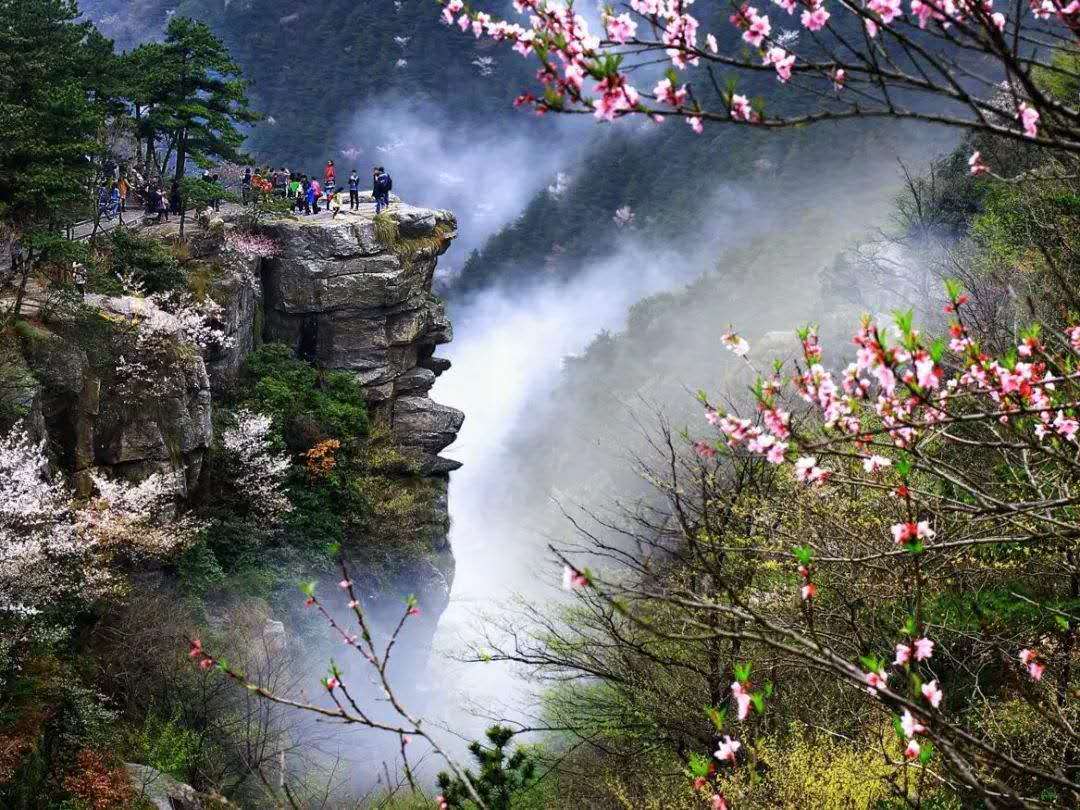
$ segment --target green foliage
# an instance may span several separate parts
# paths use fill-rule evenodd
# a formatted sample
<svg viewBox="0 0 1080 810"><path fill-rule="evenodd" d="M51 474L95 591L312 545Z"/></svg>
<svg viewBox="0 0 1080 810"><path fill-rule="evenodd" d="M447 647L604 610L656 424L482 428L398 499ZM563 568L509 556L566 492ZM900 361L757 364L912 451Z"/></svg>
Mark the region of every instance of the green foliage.
<svg viewBox="0 0 1080 810"><path fill-rule="evenodd" d="M148 714L141 728L137 730L132 741L133 754L137 762L148 765L180 781L190 780L190 769L199 754L200 740L197 734L184 726L178 712L174 712L172 716L166 718L154 713Z"/></svg>
<svg viewBox="0 0 1080 810"><path fill-rule="evenodd" d="M270 343L262 346L247 358L243 375L244 401L255 409L273 416L275 432L282 445L296 452L305 451L322 439L355 440L365 436L369 427L362 394L354 376L343 372L322 372L310 364L295 357L291 348L285 344Z"/></svg>
<svg viewBox="0 0 1080 810"><path fill-rule="evenodd" d="M104 114L91 95L99 89L94 72L101 67L99 50L87 47L92 25L76 22L79 14L75 3L64 0L1 0L0 11L0 115L0 220L13 224L22 234L25 245L47 260L61 241L53 235L56 226L75 220L84 209L96 166L86 158L99 152L95 136Z"/></svg>
<svg viewBox="0 0 1080 810"><path fill-rule="evenodd" d="M147 125L155 132L167 137L176 162L175 178L179 180L185 177L188 158L203 166L208 165L215 159L238 161L242 159L241 146L245 137L238 125L253 123L261 118L250 107L240 69L223 44L204 23L175 15L169 22L163 44L156 54L160 59L156 66L146 77L150 84L148 99L152 104Z"/></svg>
<svg viewBox="0 0 1080 810"><path fill-rule="evenodd" d="M492 810L508 810L515 806L515 798L528 791L537 781L536 764L527 751L519 747L508 757L506 747L514 737L513 730L496 724L488 729L485 734L489 745L485 746L477 740L470 744L469 750L480 769L478 774L467 768L464 775L472 784L480 799ZM446 801L451 808L463 808L475 806L464 781L445 772L438 774L438 784Z"/></svg>
<svg viewBox="0 0 1080 810"><path fill-rule="evenodd" d="M115 228L108 234L108 269L115 274L130 274L143 285L147 293L165 292L183 287L186 281L186 274L170 250L159 240L138 235L125 228Z"/></svg>

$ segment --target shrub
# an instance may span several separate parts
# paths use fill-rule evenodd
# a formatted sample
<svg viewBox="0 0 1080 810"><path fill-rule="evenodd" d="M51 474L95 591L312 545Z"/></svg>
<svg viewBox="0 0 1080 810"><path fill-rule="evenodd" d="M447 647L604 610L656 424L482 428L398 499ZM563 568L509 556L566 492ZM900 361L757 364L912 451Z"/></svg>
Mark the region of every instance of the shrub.
<svg viewBox="0 0 1080 810"><path fill-rule="evenodd" d="M109 233L108 266L112 273L119 276L130 276L139 282L148 294L159 293L181 288L185 285L186 275L179 263L166 246L158 240L137 235L125 228L117 228Z"/></svg>

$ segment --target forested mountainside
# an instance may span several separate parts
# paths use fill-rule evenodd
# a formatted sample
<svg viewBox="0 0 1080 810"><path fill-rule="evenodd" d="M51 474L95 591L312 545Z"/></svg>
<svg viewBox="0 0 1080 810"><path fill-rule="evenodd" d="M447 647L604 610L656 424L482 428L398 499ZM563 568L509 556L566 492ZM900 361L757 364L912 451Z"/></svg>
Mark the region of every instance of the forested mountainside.
<svg viewBox="0 0 1080 810"><path fill-rule="evenodd" d="M469 38L448 39L435 5L421 0L321 0L317 3L286 0L91 0L82 4L83 11L123 48L160 36L169 16L187 16L207 22L243 68L254 107L269 117L267 124L254 129L246 146L262 163L315 165L351 149L362 149L364 166L387 157L375 149L384 142L366 142L362 122L358 132L350 132L353 117L361 108L372 120L403 104L419 109L438 109L451 127L467 127L469 123L513 116L512 100L533 71L527 60L495 49L491 42Z"/></svg>

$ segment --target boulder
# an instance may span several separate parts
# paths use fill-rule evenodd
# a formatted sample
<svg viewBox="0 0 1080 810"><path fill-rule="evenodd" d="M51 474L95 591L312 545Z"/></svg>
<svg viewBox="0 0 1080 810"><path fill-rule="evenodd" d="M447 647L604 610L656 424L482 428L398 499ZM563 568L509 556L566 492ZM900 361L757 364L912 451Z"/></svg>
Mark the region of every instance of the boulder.
<svg viewBox="0 0 1080 810"><path fill-rule="evenodd" d="M137 797L157 810L205 810L208 806L193 788L149 766L133 763L124 763Z"/></svg>
<svg viewBox="0 0 1080 810"><path fill-rule="evenodd" d="M427 397L417 396L405 396L394 401L392 426L395 436L403 446L418 448L433 455L438 453L453 442L464 421L464 414L457 409L437 403Z"/></svg>

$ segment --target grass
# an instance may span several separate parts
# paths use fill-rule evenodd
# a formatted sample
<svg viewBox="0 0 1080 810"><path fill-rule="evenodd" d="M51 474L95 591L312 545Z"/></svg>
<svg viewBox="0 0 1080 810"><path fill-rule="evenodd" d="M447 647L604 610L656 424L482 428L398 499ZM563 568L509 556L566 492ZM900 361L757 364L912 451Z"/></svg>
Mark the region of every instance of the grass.
<svg viewBox="0 0 1080 810"><path fill-rule="evenodd" d="M401 237L398 223L385 213L380 213L374 217L375 238L402 259L410 259L422 255L436 255L445 247L454 228L446 223L438 222L430 234L422 237L406 238Z"/></svg>

